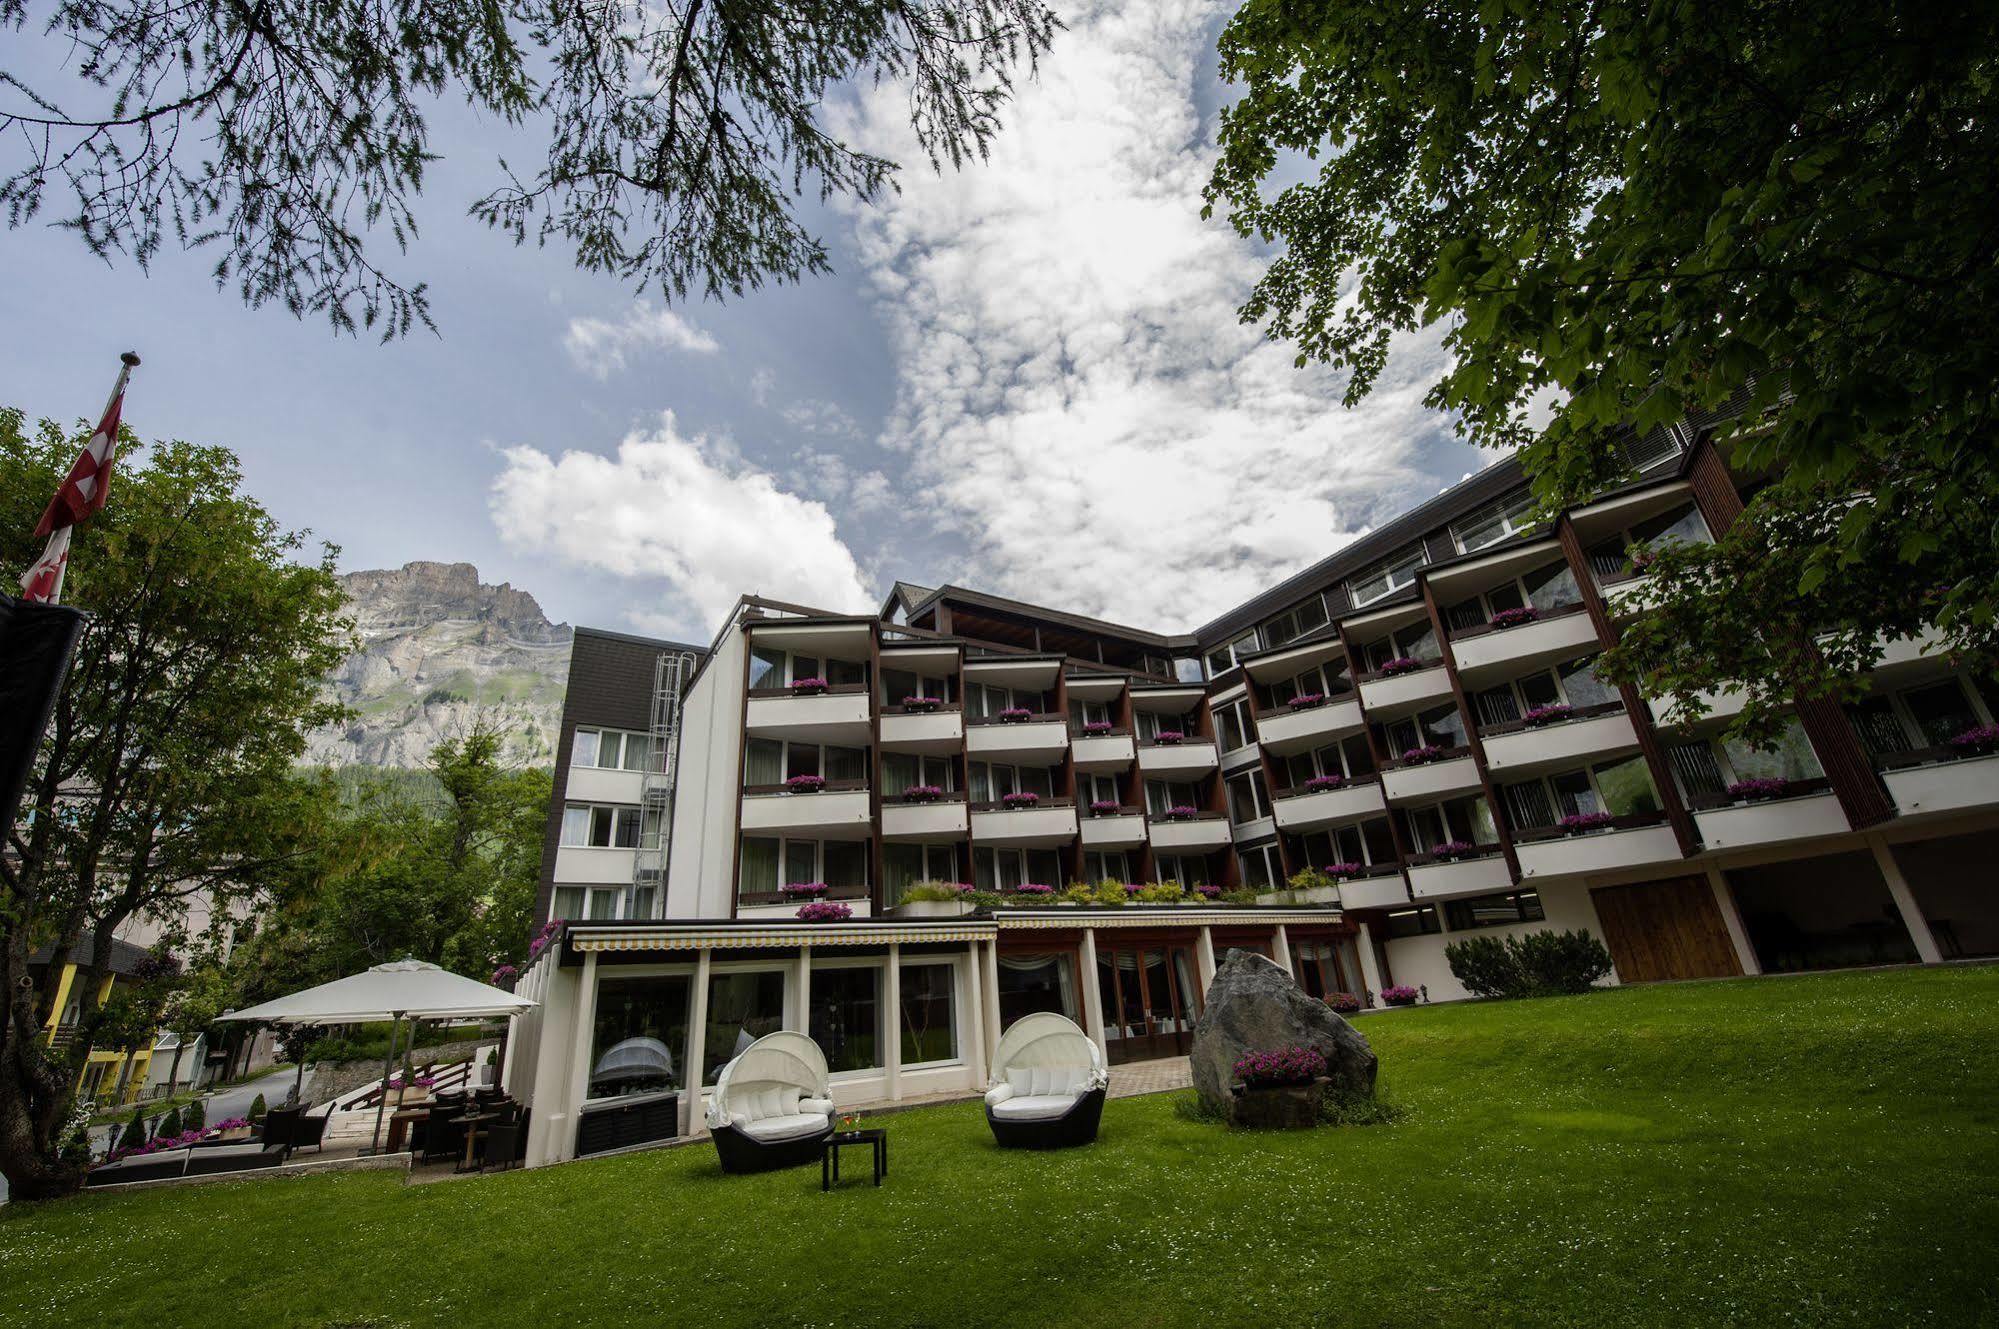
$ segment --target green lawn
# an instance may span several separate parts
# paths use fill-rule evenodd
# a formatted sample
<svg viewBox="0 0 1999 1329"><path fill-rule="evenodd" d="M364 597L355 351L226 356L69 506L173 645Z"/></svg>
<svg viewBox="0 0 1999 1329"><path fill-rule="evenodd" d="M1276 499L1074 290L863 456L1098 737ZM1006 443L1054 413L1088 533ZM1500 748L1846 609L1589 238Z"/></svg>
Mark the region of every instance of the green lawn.
<svg viewBox="0 0 1999 1329"><path fill-rule="evenodd" d="M725 1179L705 1146L408 1189L382 1173L238 1183L0 1209L0 1325L268 1325L1065 1324L1617 1325L1993 1323L1999 1308L1999 967L1653 987L1542 1001L1390 1012L1360 1022L1382 1057L1386 1090L1407 1112L1400 1124L1280 1136L1236 1134L1189 1119L1170 1095L1110 1103L1098 1147L1056 1155L1000 1154L971 1105L895 1116L889 1184L821 1195L816 1170Z"/></svg>

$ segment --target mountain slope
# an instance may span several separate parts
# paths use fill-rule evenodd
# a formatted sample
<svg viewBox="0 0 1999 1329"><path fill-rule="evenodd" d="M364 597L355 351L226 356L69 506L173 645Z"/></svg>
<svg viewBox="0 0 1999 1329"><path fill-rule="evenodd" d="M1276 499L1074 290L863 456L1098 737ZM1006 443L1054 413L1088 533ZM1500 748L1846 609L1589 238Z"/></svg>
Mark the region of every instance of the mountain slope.
<svg viewBox="0 0 1999 1329"><path fill-rule="evenodd" d="M422 766L437 742L466 734L480 718L506 732L508 759L537 765L552 762L573 633L569 625L550 623L531 594L506 585L484 585L471 563L410 562L400 569L359 571L342 575L362 645L328 680L332 693L358 713L346 725L314 734L307 760L330 765Z"/></svg>

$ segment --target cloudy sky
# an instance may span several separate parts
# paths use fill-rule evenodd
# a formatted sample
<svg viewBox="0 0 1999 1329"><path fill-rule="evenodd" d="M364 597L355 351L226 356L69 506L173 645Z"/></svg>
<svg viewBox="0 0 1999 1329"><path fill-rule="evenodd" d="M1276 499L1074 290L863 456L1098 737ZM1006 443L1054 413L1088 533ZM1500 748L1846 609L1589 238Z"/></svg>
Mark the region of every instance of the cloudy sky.
<svg viewBox="0 0 1999 1329"><path fill-rule="evenodd" d="M286 522L339 544L347 569L458 559L534 593L557 620L704 639L741 591L842 609L872 608L893 579L957 582L1167 631L1194 626L1486 462L1419 403L1440 362L1429 338L1409 342L1372 398L1355 412L1339 405L1339 382L1239 324L1234 313L1258 273L1258 254L1199 212L1220 98L1212 51L1223 8L1191 0L1064 8L1069 29L1014 108L989 163L939 177L909 141L905 98L894 88L869 89L828 112L848 138L907 163L902 192L878 206L819 215L838 274L726 304L667 305L572 267L562 250L518 249L461 216L492 181L501 133L454 110L436 124L445 160L429 179L421 238L393 269L429 283L440 332L386 345L334 338L325 325L243 307L207 280L208 257L164 254L149 277L99 264L62 233L0 230L8 280L0 329L0 401L64 418L93 414L126 346L145 356L126 414L139 432L225 443L244 457L249 486Z"/></svg>

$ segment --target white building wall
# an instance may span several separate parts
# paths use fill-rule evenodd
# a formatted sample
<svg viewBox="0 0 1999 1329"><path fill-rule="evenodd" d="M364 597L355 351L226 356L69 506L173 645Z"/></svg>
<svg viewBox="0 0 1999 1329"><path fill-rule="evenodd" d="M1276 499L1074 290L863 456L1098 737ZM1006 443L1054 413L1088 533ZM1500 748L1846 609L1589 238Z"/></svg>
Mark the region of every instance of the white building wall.
<svg viewBox="0 0 1999 1329"><path fill-rule="evenodd" d="M728 631L683 701L680 755L665 914L669 918L718 918L730 916L734 885L731 876L741 783L738 766L743 714L743 684L747 639L739 624Z"/></svg>
<svg viewBox="0 0 1999 1329"><path fill-rule="evenodd" d="M1582 929L1603 937L1585 882L1571 882L1538 888L1545 918L1540 922L1427 935L1390 941L1384 945L1391 970L1390 983L1427 988L1430 1001L1463 1000L1471 995L1452 974L1444 950L1451 942L1475 936L1509 937L1544 930L1564 931ZM1441 923L1444 905L1437 904ZM1614 975L1607 983L1616 983Z"/></svg>

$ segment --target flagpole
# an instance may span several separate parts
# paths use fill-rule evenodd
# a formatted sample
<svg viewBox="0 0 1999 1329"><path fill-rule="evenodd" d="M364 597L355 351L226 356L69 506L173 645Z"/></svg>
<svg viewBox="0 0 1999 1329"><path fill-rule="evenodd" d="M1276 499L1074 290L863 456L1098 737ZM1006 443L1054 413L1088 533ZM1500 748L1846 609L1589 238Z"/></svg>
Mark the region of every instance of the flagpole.
<svg viewBox="0 0 1999 1329"><path fill-rule="evenodd" d="M20 579L24 599L50 604L60 604L66 572L73 521L65 521L49 532L43 553ZM64 486L88 484L100 507L103 500L103 489L117 445L116 433L123 395L128 385L131 371L142 362L136 352L128 351L120 355L121 369L101 415L97 433L103 433L105 425L110 425L110 435L105 442L101 468L93 480L77 481L75 467ZM94 505L75 519L95 510ZM58 510L51 504L50 515Z"/></svg>

